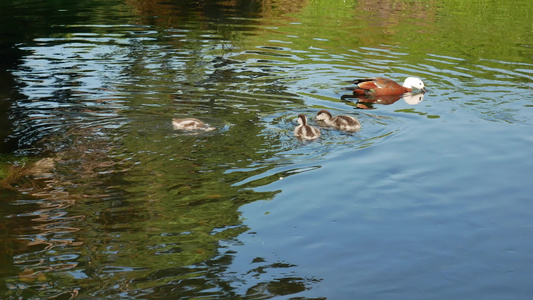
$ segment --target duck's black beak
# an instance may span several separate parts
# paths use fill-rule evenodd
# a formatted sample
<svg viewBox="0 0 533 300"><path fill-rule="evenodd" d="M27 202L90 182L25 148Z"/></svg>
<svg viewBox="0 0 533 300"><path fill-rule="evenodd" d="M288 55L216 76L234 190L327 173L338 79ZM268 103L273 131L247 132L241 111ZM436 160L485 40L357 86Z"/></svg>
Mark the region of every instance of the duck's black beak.
<svg viewBox="0 0 533 300"><path fill-rule="evenodd" d="M427 91L427 89L425 87L420 90L424 93L428 92Z"/></svg>

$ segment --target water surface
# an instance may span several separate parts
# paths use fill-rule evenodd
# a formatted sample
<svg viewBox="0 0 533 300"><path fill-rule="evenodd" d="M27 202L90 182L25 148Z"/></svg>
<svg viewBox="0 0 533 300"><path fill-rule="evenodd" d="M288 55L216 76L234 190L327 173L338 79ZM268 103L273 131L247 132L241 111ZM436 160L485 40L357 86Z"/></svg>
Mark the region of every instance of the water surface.
<svg viewBox="0 0 533 300"><path fill-rule="evenodd" d="M533 87L531 11L525 1L502 3L447 1L384 2L382 8L368 1L284 2L172 2L118 1L69 1L14 1L1 5L1 54L8 58L1 63L2 159L0 294L2 299L67 299L71 298L176 299L202 298L211 299L399 299L502 298L525 299L533 292L529 282L532 277L531 169L531 91ZM430 91L421 98L380 99L377 104L344 97L350 79L383 75L401 81L408 76L420 76ZM292 136L299 112L312 118L320 108L357 117L364 127L353 135L322 127L322 138L312 142L300 142ZM175 117L198 117L217 128L215 132L195 133L173 130L170 120Z"/></svg>

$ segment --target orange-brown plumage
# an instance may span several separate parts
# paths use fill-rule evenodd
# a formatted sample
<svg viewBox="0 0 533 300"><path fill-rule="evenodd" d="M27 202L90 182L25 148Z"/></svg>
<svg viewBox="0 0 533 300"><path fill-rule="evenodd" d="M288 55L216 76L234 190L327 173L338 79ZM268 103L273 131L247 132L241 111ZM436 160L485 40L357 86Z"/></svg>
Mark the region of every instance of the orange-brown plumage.
<svg viewBox="0 0 533 300"><path fill-rule="evenodd" d="M424 85L420 79L412 77L406 79L403 85L401 85L394 81L390 79L382 77L374 77L376 78L357 79L352 82L357 85L355 88L352 88L354 95L371 95L375 96L396 95L403 94L411 91L415 88L419 89L424 92L426 91Z"/></svg>

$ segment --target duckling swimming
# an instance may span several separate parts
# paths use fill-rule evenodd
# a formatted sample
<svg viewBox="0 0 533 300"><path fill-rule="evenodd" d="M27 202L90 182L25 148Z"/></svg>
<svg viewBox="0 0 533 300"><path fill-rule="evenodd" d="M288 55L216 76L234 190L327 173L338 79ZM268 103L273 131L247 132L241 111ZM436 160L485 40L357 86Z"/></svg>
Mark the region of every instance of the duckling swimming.
<svg viewBox="0 0 533 300"><path fill-rule="evenodd" d="M317 120L322 121L327 125L341 130L350 132L354 132L360 129L361 125L359 121L355 117L345 115L341 115L334 117L332 115L329 111L325 110L321 110L317 113L316 118Z"/></svg>
<svg viewBox="0 0 533 300"><path fill-rule="evenodd" d="M211 131L216 129L212 127L211 127L207 124L195 118L182 118L184 119L177 118L173 118L172 121L172 125L175 130L197 131Z"/></svg>
<svg viewBox="0 0 533 300"><path fill-rule="evenodd" d="M294 135L300 139L305 140L312 140L316 139L321 136L320 135L320 130L307 124L307 119L305 115L303 114L299 114L298 117L298 121L299 125L295 128L294 133Z"/></svg>

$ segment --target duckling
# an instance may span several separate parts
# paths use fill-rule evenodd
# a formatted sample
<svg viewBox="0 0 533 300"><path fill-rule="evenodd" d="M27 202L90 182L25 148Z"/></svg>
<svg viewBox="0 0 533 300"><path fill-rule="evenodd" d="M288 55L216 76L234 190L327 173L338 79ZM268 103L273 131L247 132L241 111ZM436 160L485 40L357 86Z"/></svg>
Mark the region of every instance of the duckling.
<svg viewBox="0 0 533 300"><path fill-rule="evenodd" d="M177 118L173 118L172 121L172 125L175 130L197 131L211 131L216 129L212 127L211 127L207 124L195 118L185 118L181 119Z"/></svg>
<svg viewBox="0 0 533 300"><path fill-rule="evenodd" d="M316 139L321 136L320 135L320 130L307 124L307 119L305 115L303 114L299 114L298 117L298 121L299 125L295 128L294 133L294 135L300 139L305 140L312 140Z"/></svg>
<svg viewBox="0 0 533 300"><path fill-rule="evenodd" d="M334 117L332 115L329 111L325 110L321 110L317 113L316 118L317 120L322 121L327 125L341 130L350 132L354 132L360 129L361 125L359 121L355 117L345 115L341 115Z"/></svg>

